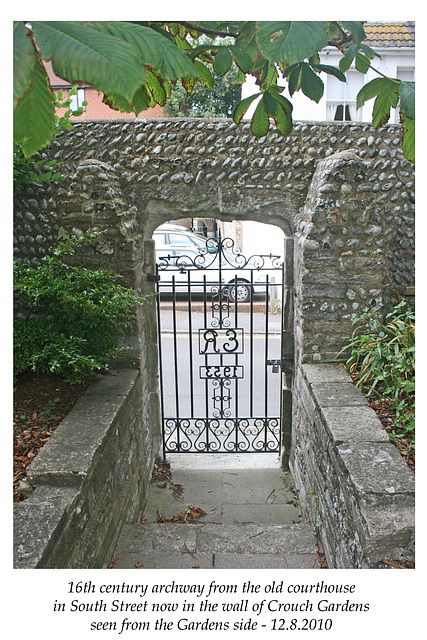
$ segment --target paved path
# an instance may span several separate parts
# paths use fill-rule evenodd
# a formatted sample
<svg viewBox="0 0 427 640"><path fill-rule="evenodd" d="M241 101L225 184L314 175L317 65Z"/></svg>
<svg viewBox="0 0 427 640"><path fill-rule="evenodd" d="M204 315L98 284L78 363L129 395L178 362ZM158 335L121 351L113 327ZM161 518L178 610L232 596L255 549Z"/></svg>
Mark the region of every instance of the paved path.
<svg viewBox="0 0 427 640"><path fill-rule="evenodd" d="M302 522L290 474L280 469L277 455L196 455L172 455L171 475L166 475L161 466L155 469L155 479L151 485L143 523L125 525L117 547L115 569L126 568L150 569L155 568L243 568L247 569L264 568L319 568L315 539L312 527ZM199 516L201 508L205 513Z"/></svg>

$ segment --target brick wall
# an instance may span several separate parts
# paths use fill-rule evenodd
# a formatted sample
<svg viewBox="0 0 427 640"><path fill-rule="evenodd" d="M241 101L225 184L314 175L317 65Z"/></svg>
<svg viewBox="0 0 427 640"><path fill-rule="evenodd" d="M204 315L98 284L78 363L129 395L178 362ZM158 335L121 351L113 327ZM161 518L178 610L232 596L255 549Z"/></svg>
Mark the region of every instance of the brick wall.
<svg viewBox="0 0 427 640"><path fill-rule="evenodd" d="M103 94L98 92L97 88L91 87L85 87L85 99L88 103L83 114L74 120L78 121L83 120L112 119L111 120L125 117L132 118L136 117L134 113L124 114L124 113L111 108L103 102ZM161 117L164 113L164 109L157 104L155 107L147 109L139 114L138 117L151 118ZM64 115L65 109L58 109L56 113L60 116ZM64 101L68 96L68 89L63 89Z"/></svg>

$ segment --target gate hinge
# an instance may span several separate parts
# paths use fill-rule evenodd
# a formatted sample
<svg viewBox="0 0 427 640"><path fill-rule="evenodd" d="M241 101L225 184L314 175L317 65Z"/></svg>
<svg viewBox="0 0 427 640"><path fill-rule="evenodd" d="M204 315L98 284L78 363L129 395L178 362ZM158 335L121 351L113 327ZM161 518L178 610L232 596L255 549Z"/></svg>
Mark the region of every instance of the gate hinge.
<svg viewBox="0 0 427 640"><path fill-rule="evenodd" d="M156 274L147 274L146 279L147 281L154 282L159 282L160 280L160 275Z"/></svg>
<svg viewBox="0 0 427 640"><path fill-rule="evenodd" d="M282 357L281 361L281 365L282 371L290 372L293 370L294 356L292 355L286 355Z"/></svg>

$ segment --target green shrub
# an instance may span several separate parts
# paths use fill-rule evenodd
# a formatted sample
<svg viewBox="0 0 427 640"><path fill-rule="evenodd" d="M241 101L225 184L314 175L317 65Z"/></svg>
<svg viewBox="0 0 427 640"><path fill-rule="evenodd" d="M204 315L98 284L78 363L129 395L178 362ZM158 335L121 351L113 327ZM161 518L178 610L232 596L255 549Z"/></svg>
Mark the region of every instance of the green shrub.
<svg viewBox="0 0 427 640"><path fill-rule="evenodd" d="M82 239L61 245L51 255L44 258L40 266L34 267L21 260L14 260L15 319L14 324L14 376L28 369L61 374L71 383L79 381L94 371L107 366L107 361L119 353L118 340L120 335L124 335L134 319L136 310L147 298L135 296L134 292L119 284L119 276L105 270L91 270L84 267L67 264L65 256L74 252L76 245L82 243Z"/></svg>
<svg viewBox="0 0 427 640"><path fill-rule="evenodd" d="M415 447L415 314L408 306L406 301L402 300L386 317L382 323L372 314L365 314L357 319L363 323L355 330L343 350L350 349L350 354L346 362L346 366L356 384L365 388L368 395L374 394L391 402L396 412L396 416L391 434L391 440L410 437L411 449Z"/></svg>

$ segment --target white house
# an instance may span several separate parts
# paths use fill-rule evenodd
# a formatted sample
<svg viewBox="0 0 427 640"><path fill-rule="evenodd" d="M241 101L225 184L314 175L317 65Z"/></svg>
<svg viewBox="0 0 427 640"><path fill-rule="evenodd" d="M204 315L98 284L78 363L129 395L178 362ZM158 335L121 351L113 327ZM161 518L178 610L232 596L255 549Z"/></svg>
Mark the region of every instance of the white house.
<svg viewBox="0 0 427 640"><path fill-rule="evenodd" d="M318 104L308 98L299 90L291 98L286 90L282 93L293 103L293 120L298 121L328 121L339 120L363 122L370 122L372 118L373 99L360 109L356 109L356 96L363 85L380 76L375 69L389 77L412 81L415 81L415 22L367 22L364 26L367 37L365 41L381 58L375 57L372 61L372 68L364 75L353 67L346 72L347 82L343 83L330 74L321 73L325 88L323 96ZM343 54L333 47L326 47L320 54L321 63L337 67ZM260 91L251 76L242 87L242 99ZM250 118L254 112L257 102L255 101L245 116ZM398 113L393 113L390 122L398 122Z"/></svg>
<svg viewBox="0 0 427 640"><path fill-rule="evenodd" d="M360 109L356 109L356 95L364 84L379 76L372 68L364 75L356 70L354 66L346 72L347 82L343 83L330 74L321 73L325 88L324 94L319 103L315 103L299 91L290 97L286 90L284 94L293 103L293 121L343 121L368 122L372 121L373 99L368 102ZM371 22L364 25L367 37L365 41L381 58L375 57L372 62L373 67L389 77L415 81L415 22ZM256 248L260 251L279 253L283 243L283 232L275 227L253 222L236 222L233 230L231 222L226 231L235 238L245 254L251 254ZM339 51L328 46L320 55L321 63L337 67L342 56ZM259 91L254 78L250 77L242 87L242 99ZM389 122L396 124L399 120L398 112L394 109ZM246 115L247 119L251 117L256 107L256 100Z"/></svg>

